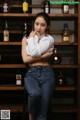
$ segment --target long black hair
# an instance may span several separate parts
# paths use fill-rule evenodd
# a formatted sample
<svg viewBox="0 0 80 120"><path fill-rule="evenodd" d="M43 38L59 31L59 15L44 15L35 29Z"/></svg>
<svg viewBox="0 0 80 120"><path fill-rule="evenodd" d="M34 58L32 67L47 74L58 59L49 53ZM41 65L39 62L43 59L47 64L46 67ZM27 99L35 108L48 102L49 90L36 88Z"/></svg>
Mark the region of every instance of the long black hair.
<svg viewBox="0 0 80 120"><path fill-rule="evenodd" d="M50 24L50 18L48 14L43 12L39 13L35 16L34 23L37 17L43 17L47 24L48 27Z"/></svg>

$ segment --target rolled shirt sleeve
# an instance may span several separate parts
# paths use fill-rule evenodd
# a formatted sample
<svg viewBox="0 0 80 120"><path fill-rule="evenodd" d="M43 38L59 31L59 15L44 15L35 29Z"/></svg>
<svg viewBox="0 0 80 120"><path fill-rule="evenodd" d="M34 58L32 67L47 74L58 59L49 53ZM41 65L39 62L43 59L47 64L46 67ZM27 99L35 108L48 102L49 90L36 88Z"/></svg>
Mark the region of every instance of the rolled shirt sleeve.
<svg viewBox="0 0 80 120"><path fill-rule="evenodd" d="M53 51L54 45L54 38L52 36L49 35L42 37L38 43L38 39L37 42L35 42L36 40L35 39L31 37L32 38L27 39L28 45L26 46L26 50L27 54L32 56L37 57L41 56L43 54L48 51Z"/></svg>

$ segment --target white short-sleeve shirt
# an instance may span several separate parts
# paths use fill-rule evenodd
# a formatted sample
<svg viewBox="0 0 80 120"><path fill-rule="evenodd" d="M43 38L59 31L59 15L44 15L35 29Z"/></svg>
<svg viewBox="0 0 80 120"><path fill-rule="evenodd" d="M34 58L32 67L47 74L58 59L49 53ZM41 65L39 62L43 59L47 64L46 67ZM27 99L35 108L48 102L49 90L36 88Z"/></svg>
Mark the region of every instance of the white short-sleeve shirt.
<svg viewBox="0 0 80 120"><path fill-rule="evenodd" d="M26 47L26 51L28 55L36 57L38 57L47 52L48 51L53 51L54 47L54 38L50 35L46 34L48 35L41 35L40 38L36 35L33 37L27 39L27 43L28 43Z"/></svg>

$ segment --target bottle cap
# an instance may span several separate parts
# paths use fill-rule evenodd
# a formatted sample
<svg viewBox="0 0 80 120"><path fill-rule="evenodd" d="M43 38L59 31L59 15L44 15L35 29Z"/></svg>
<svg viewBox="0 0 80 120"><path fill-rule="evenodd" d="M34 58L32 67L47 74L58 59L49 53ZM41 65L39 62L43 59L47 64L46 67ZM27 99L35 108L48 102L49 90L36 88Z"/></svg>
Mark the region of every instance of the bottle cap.
<svg viewBox="0 0 80 120"><path fill-rule="evenodd" d="M68 24L66 23L64 23L64 28L68 28Z"/></svg>

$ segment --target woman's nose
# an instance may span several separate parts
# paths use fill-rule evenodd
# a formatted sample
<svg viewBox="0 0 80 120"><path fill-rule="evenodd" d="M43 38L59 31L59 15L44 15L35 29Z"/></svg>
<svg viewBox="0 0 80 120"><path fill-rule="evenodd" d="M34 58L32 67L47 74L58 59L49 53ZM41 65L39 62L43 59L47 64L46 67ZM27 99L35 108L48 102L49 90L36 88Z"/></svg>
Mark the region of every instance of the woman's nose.
<svg viewBox="0 0 80 120"><path fill-rule="evenodd" d="M39 24L38 29L41 29L41 26Z"/></svg>

